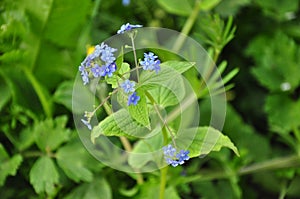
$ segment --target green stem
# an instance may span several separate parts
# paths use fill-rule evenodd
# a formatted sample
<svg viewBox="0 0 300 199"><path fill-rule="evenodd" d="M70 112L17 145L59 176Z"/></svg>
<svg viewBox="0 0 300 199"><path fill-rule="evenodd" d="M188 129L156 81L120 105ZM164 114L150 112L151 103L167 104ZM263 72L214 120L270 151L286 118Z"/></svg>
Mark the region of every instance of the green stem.
<svg viewBox="0 0 300 199"><path fill-rule="evenodd" d="M164 199L166 185L167 179L168 166L166 166L160 169L161 180L160 178L160 188L159 199ZM163 141L163 142L165 146L168 142L168 140L167 131L165 127L163 127L162 130L164 140Z"/></svg>
<svg viewBox="0 0 300 199"><path fill-rule="evenodd" d="M189 17L185 23L183 29L181 31L182 34L176 40L172 50L176 52L178 52L182 46L185 40L187 35L188 35L194 24L197 18L198 14L200 10L200 0L196 0L194 8Z"/></svg>
<svg viewBox="0 0 300 199"><path fill-rule="evenodd" d="M136 68L137 82L139 82L139 73L137 59L136 51L134 41L134 36L132 35L130 36L131 40L132 46L134 56L135 66Z"/></svg>
<svg viewBox="0 0 300 199"><path fill-rule="evenodd" d="M164 198L165 193L166 183L167 179L166 181L167 178L168 166L165 167L161 169L160 170L161 177L160 184L160 188L159 199L164 199L165 197Z"/></svg>
<svg viewBox="0 0 300 199"><path fill-rule="evenodd" d="M34 89L36 93L37 94L42 106L45 113L48 118L51 118L52 116L52 104L51 100L49 96L46 96L45 90L40 84L29 69L25 67L24 66L23 70L27 78L30 82Z"/></svg>

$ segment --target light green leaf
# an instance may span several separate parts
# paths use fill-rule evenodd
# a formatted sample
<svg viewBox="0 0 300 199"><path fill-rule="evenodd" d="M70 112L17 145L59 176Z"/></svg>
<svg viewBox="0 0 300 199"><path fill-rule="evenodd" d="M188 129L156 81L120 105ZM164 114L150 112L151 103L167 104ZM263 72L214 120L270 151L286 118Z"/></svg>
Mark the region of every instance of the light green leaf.
<svg viewBox="0 0 300 199"><path fill-rule="evenodd" d="M209 11L210 10L217 6L221 1L222 0L202 0L200 4L201 8L201 10Z"/></svg>
<svg viewBox="0 0 300 199"><path fill-rule="evenodd" d="M108 183L105 178L100 177L96 177L92 182L88 183L84 183L72 190L72 192L65 197L63 198L68 199L97 199L101 198L106 199L110 199L112 198L112 194L111 189Z"/></svg>
<svg viewBox="0 0 300 199"><path fill-rule="evenodd" d="M150 132L149 131L148 129L142 126L132 119L130 115L126 109L120 109L120 110L114 113L107 117L103 120L96 126L93 129L91 135L91 139L94 144L95 139L101 135L110 136L123 136L130 137L134 136L139 137L146 135Z"/></svg>
<svg viewBox="0 0 300 199"><path fill-rule="evenodd" d="M183 16L189 16L192 11L192 8L188 0L171 0L173 1L167 0L158 0L158 3L168 12L172 14L175 14Z"/></svg>
<svg viewBox="0 0 300 199"><path fill-rule="evenodd" d="M156 162L160 160L160 158L158 154L152 153L162 148L163 144L163 139L162 134L163 133L159 132L157 134L149 138L140 140L136 143L129 157L128 162L133 168L141 168L145 166L148 162L152 161Z"/></svg>
<svg viewBox="0 0 300 199"><path fill-rule="evenodd" d="M239 153L237 149L228 137L224 135L218 130L215 129L211 127L197 127L199 128L195 128L181 131L176 139L176 143L179 148L186 149L190 151L189 157L195 157L208 154L212 151L220 151L222 147L226 147L234 151L235 154L239 156Z"/></svg>
<svg viewBox="0 0 300 199"><path fill-rule="evenodd" d="M21 164L21 163L23 159L21 155L17 154L10 158L8 154L2 144L0 142L0 186L2 186L5 182L6 177L11 176L9 175L13 176L16 174L17 170Z"/></svg>
<svg viewBox="0 0 300 199"><path fill-rule="evenodd" d="M179 73L181 74L187 71L196 65L195 64L194 62L178 61L167 61L162 63L159 65L163 68L164 67L169 67L173 69Z"/></svg>
<svg viewBox="0 0 300 199"><path fill-rule="evenodd" d="M183 62L173 61L171 62L166 62L165 64L161 64L161 70L156 74L155 72L143 71L140 77L140 86L145 90L149 91L156 102L157 103L162 106L165 107L174 105L180 102L184 98L185 94L185 90L184 81L180 74L191 68L194 65L188 62Z"/></svg>
<svg viewBox="0 0 300 199"><path fill-rule="evenodd" d="M93 174L90 169L91 167L95 167L98 163L99 166L100 163L95 160L86 150L82 144L79 140L75 140L62 147L60 147L56 154L57 160L58 165L59 165L68 177L76 182L82 181L91 182L93 178Z"/></svg>
<svg viewBox="0 0 300 199"><path fill-rule="evenodd" d="M112 88L117 88L119 86L118 83L118 82L121 83L123 81L122 78L115 74L111 77L107 77L106 75L105 79L107 83L112 85ZM130 65L127 63L123 62L120 69L119 68L118 73L124 77L126 79L128 79L130 76Z"/></svg>
<svg viewBox="0 0 300 199"><path fill-rule="evenodd" d="M35 125L33 132L35 135L35 141L38 147L43 151L51 150L52 151L56 149L61 144L69 139L70 131L70 130L65 128L68 119L67 116L61 116L54 119L55 120L50 119L46 119L46 120Z"/></svg>
<svg viewBox="0 0 300 199"><path fill-rule="evenodd" d="M55 191L55 185L59 183L59 174L55 165L52 159L46 156L42 157L40 157L34 164L31 169L29 174L30 182L33 186L35 190L35 192L39 194L43 192L45 192L50 195L54 193Z"/></svg>
<svg viewBox="0 0 300 199"><path fill-rule="evenodd" d="M141 89L137 89L136 91L138 96L140 96L140 100L138 101L137 105L132 105L128 106L128 110L132 118L136 120L136 121L149 129L151 128L150 125L149 114L147 106L147 102L145 92Z"/></svg>

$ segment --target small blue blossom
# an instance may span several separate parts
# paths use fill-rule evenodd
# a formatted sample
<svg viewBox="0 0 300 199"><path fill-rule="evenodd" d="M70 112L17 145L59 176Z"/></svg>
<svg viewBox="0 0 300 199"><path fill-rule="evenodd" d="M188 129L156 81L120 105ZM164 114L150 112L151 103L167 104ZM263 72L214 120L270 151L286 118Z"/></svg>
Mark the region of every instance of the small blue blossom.
<svg viewBox="0 0 300 199"><path fill-rule="evenodd" d="M140 96L137 96L135 91L134 94L133 92L130 96L129 94L128 101L128 106L132 104L135 105L137 105L137 103L140 99Z"/></svg>
<svg viewBox="0 0 300 199"><path fill-rule="evenodd" d="M123 7L124 6L128 6L130 4L130 0L122 0Z"/></svg>
<svg viewBox="0 0 300 199"><path fill-rule="evenodd" d="M91 125L87 120L81 119L82 123L86 126L87 126L89 130L92 130L92 126Z"/></svg>
<svg viewBox="0 0 300 199"><path fill-rule="evenodd" d="M98 64L94 64L96 65L92 68L91 67L91 72L92 72L94 77L96 78L102 76L103 76L104 72L102 66L101 68Z"/></svg>
<svg viewBox="0 0 300 199"><path fill-rule="evenodd" d="M144 70L155 70L157 74L160 70L160 63L161 63L159 59L156 59L159 57L153 54L155 53L150 52L147 54L148 53L144 53L144 60L139 62Z"/></svg>
<svg viewBox="0 0 300 199"><path fill-rule="evenodd" d="M120 30L117 31L117 34L122 34L126 32L127 31L129 31L133 29L142 27L142 25L133 25L129 23L125 24L123 24L120 29Z"/></svg>
<svg viewBox="0 0 300 199"><path fill-rule="evenodd" d="M189 160L189 155L188 157L189 151L187 150L188 151L183 150L179 150L181 151L176 155L177 160L178 158L178 162L181 166L184 162L184 161Z"/></svg>
<svg viewBox="0 0 300 199"><path fill-rule="evenodd" d="M113 73L114 72L115 72L117 68L115 63L111 63L111 64L104 66L104 72L102 76L106 76L107 74L108 77L112 77Z"/></svg>
<svg viewBox="0 0 300 199"><path fill-rule="evenodd" d="M176 153L176 149L171 145L170 144L167 146L163 147L164 154L165 160L168 165L172 165L174 167L184 164L185 161L189 160L189 155L188 157L189 151L187 150L180 150L179 153Z"/></svg>
<svg viewBox="0 0 300 199"><path fill-rule="evenodd" d="M124 92L127 93L134 92L135 90L134 86L135 88L135 82L131 81L128 80L128 79L126 80L121 84L121 88L123 88Z"/></svg>

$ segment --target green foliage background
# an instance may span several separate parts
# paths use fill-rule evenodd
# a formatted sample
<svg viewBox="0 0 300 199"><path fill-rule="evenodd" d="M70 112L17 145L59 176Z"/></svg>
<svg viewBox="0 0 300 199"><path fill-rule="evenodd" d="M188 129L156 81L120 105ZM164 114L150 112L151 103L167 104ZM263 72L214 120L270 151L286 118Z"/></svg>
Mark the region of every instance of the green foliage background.
<svg viewBox="0 0 300 199"><path fill-rule="evenodd" d="M78 198L83 199L104 198L158 198L158 172L144 174L145 182L141 185L135 185L136 175L119 172L103 165L97 161L85 150L78 137L72 119L72 86L80 63L85 56L87 45L94 45L115 34L121 25L128 22L183 31L191 14L195 13L195 0L132 0L128 7L123 6L121 0L14 0L1 0L0 5L0 127L0 198ZM300 21L299 0L203 0L197 2L200 6L195 19L191 24L191 29L186 32L204 46L212 55L220 69L224 70L224 77L232 78L239 71L237 75L229 85L227 93L227 114L223 133L229 136L240 151L241 157L235 157L225 148L204 158L195 158L182 167L169 169L166 198L210 198L300 198L300 64ZM200 95L201 124L208 125L210 114L210 102ZM229 16L233 17L233 23L236 29L224 36L224 23L231 20ZM198 88L200 81L192 72L186 75L193 83L194 88ZM235 38L228 37L234 33Z"/></svg>

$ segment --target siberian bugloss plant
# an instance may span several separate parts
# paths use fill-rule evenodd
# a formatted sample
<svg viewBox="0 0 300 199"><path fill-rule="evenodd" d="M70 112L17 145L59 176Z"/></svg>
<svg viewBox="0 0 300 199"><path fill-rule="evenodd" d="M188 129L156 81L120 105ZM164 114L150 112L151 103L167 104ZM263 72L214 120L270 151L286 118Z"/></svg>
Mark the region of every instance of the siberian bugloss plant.
<svg viewBox="0 0 300 199"><path fill-rule="evenodd" d="M81 78L81 83L97 95L97 87L102 84L111 85L107 96L100 97L98 105L93 105L93 110L86 110L77 126L87 148L97 159L106 164L122 171L136 173L137 184L143 184L144 178L141 173L160 170L160 198L164 198L167 176L168 165L174 167L181 166L193 158L206 155L212 151L219 151L223 146L232 149L238 156L238 151L229 138L213 127L205 127L197 126L199 117L197 110L189 111L189 116L182 114L195 105L196 100L194 92L188 80L184 78L183 73L197 69L197 62L169 60L162 61L160 57L154 51L160 52L160 48L149 50L141 49L137 51L135 41L138 34L148 34L152 31L144 28L140 25L133 25L128 23L123 25L117 32L118 36L110 41L114 47L104 42L95 46L93 51L85 58L79 67ZM133 63L125 62L123 49L127 49L132 56ZM97 111L103 108L106 112L107 116L98 122ZM90 141L86 140L86 131L81 126L82 123L90 131ZM104 157L108 149L115 157ZM127 40L131 43L124 43L118 46L118 40ZM80 92L75 84L73 95ZM212 61L202 60L207 62L207 67L212 67ZM119 137L119 141L110 138ZM116 150L114 145L122 148ZM143 51L143 57L138 57L142 52ZM183 126L184 122L191 123ZM219 85L214 91L219 90ZM119 162L118 166L113 162ZM198 121L194 124L193 120Z"/></svg>

